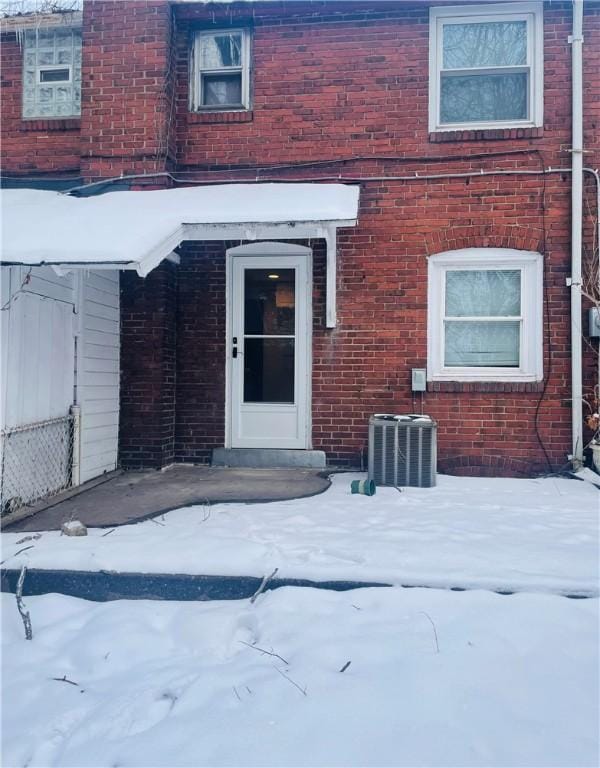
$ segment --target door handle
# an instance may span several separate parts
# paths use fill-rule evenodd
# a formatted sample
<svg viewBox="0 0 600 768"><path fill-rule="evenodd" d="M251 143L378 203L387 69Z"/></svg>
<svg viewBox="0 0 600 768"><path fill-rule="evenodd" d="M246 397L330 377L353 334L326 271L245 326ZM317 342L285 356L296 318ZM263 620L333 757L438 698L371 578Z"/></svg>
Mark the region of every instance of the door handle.
<svg viewBox="0 0 600 768"><path fill-rule="evenodd" d="M237 337L233 337L232 340L233 345L232 352L232 358L236 359L238 355L237 341Z"/></svg>

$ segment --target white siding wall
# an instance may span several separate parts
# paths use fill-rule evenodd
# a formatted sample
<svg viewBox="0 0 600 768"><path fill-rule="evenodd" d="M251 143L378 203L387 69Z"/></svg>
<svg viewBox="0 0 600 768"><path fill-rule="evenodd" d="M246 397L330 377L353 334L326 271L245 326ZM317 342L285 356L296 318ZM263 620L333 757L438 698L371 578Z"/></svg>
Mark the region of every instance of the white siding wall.
<svg viewBox="0 0 600 768"><path fill-rule="evenodd" d="M1 366L2 370L1 404L3 428L20 426L67 415L73 400L74 362L74 306L75 300L72 276L60 278L49 268L32 269L28 283L22 284L28 273L27 267L2 267L2 307L10 300L9 306L1 312L2 336Z"/></svg>
<svg viewBox="0 0 600 768"><path fill-rule="evenodd" d="M0 279L1 303L3 307L13 295L9 308L1 313L1 372L0 423L4 429L66 415L74 399L75 377L77 385L77 399L81 407L81 435L80 478L82 483L116 467L118 444L120 328L119 311L119 276L117 271L77 271L64 277L58 277L51 268L32 268L29 281L15 297L28 271L26 267L2 267ZM74 356L77 342L77 362Z"/></svg>
<svg viewBox="0 0 600 768"><path fill-rule="evenodd" d="M80 353L78 357L78 397L81 407L82 428L81 461L81 483L117 467L119 408L120 349L119 287L119 272L100 270L82 273L80 278L81 284Z"/></svg>

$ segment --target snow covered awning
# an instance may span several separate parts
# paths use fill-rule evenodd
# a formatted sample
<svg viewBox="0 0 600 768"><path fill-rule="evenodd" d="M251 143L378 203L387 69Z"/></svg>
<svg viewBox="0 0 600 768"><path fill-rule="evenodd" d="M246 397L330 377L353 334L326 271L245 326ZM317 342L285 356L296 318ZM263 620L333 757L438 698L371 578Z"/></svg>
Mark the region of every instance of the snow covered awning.
<svg viewBox="0 0 600 768"><path fill-rule="evenodd" d="M144 277L167 257L185 240L234 240L326 238L327 244L327 326L335 326L336 229L357 224L359 186L306 183L250 184L215 185L154 191L120 191L89 197L76 197L54 192L29 189L2 190L0 200L3 224L1 262L5 264L50 265L62 271L78 268L134 269Z"/></svg>

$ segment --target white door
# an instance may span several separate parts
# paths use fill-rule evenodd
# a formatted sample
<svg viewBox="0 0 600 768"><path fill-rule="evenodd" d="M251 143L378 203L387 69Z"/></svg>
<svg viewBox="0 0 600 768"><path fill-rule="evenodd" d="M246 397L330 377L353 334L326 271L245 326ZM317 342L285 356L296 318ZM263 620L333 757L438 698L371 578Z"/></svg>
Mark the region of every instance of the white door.
<svg viewBox="0 0 600 768"><path fill-rule="evenodd" d="M229 420L231 447L309 449L310 345L311 331L310 248L265 242L262 246L265 255L239 255L235 253L259 252L260 244L230 249L230 284L228 308ZM284 253L274 253L278 249Z"/></svg>

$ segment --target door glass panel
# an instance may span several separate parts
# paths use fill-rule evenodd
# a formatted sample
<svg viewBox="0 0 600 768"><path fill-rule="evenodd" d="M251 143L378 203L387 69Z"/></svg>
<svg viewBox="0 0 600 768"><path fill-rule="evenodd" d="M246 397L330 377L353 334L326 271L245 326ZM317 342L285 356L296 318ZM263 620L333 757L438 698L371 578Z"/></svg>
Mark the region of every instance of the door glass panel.
<svg viewBox="0 0 600 768"><path fill-rule="evenodd" d="M246 269L244 275L245 286L244 331L245 335L295 335L295 269L272 269Z"/></svg>
<svg viewBox="0 0 600 768"><path fill-rule="evenodd" d="M246 338L244 342L244 402L249 403L265 402L274 403L294 403L295 340L291 338Z"/></svg>

